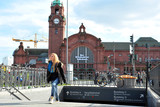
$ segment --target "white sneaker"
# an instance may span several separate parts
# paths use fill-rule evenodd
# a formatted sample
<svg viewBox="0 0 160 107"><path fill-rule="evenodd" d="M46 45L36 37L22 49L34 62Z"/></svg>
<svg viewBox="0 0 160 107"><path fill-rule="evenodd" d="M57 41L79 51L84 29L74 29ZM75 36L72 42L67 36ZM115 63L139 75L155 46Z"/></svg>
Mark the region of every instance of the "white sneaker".
<svg viewBox="0 0 160 107"><path fill-rule="evenodd" d="M51 96L50 99L49 103L50 101L50 104L53 104L54 100L54 97Z"/></svg>
<svg viewBox="0 0 160 107"><path fill-rule="evenodd" d="M54 100L53 102L53 98L51 99L50 100L50 104L53 104Z"/></svg>
<svg viewBox="0 0 160 107"><path fill-rule="evenodd" d="M55 102L61 102L59 100Z"/></svg>

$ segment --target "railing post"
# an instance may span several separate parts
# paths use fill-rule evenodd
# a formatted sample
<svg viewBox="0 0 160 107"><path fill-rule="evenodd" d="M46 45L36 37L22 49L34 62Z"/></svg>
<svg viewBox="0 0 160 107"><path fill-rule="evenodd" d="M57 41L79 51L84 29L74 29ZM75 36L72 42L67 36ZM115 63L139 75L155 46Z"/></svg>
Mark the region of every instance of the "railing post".
<svg viewBox="0 0 160 107"><path fill-rule="evenodd" d="M33 78L34 74L33 68L31 68L31 79L32 77L31 81L32 85L31 83L32 87L33 89L33 82L34 76Z"/></svg>
<svg viewBox="0 0 160 107"><path fill-rule="evenodd" d="M16 68L18 67L14 67L13 71L14 69L14 87L16 87L17 83L17 79L16 75L17 73L17 69Z"/></svg>
<svg viewBox="0 0 160 107"><path fill-rule="evenodd" d="M1 67L0 69L0 92L3 88L3 82L2 77L3 79L3 72Z"/></svg>
<svg viewBox="0 0 160 107"><path fill-rule="evenodd" d="M27 74L28 84L29 88L31 84L30 85L30 80L31 70L32 69L28 68Z"/></svg>

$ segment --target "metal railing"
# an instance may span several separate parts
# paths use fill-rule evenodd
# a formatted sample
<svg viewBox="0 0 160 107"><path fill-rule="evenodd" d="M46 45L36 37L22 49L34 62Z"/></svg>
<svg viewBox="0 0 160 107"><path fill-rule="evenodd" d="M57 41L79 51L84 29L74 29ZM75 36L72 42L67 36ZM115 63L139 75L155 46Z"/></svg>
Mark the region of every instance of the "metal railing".
<svg viewBox="0 0 160 107"><path fill-rule="evenodd" d="M18 89L20 88L25 89L23 88L28 88L41 87L50 86L49 82L48 84L47 81L47 74L46 69L38 68L31 68L10 66L5 66L7 67L1 67L0 72L0 91L5 88L5 89L7 88L11 88L11 84L12 85Z"/></svg>
<svg viewBox="0 0 160 107"><path fill-rule="evenodd" d="M146 86L146 74L142 74L145 73L145 72L142 73L141 71L142 75L141 73L141 80L136 79L138 78L134 79L132 82L132 79L120 79L118 78L119 74L118 76L113 74L110 75L106 74L99 74L98 78L97 76L96 78L93 74L92 78L88 79L90 78L86 75L87 76L83 76L83 80L82 78L74 77L73 76L73 80L70 80L69 83L70 84L74 86L93 86L100 87L98 86L109 87L117 87L117 88L129 86L129 88L133 87L140 88L145 88ZM137 77L137 75L135 76ZM132 85L134 86L131 86Z"/></svg>
<svg viewBox="0 0 160 107"><path fill-rule="evenodd" d="M51 86L50 83L47 83L47 71L46 69L38 68L19 67L12 66L7 66L6 69L2 68L0 70L0 90L5 89L3 88L8 88L12 87L7 83L9 82L11 84L18 89L20 88L25 89L38 87L42 87ZM84 76L83 74L83 78L73 78L73 80L69 81L69 85L80 86L96 86L113 87L118 87L118 82L120 87L124 85L124 81L120 81L117 76L105 74L99 74L99 76L95 78L95 75L90 76L92 75ZM139 82L134 81L134 86L138 88L138 87L143 88L141 87L145 87L145 76L143 76L142 81L138 83ZM6 82L7 80L8 82Z"/></svg>

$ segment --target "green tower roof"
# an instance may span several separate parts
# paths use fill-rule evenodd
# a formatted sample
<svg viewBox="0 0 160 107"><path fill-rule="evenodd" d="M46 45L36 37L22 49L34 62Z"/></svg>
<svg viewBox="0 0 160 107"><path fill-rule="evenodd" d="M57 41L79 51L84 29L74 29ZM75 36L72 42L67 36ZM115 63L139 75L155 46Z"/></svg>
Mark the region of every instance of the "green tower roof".
<svg viewBox="0 0 160 107"><path fill-rule="evenodd" d="M57 3L60 7L61 5L60 0L55 0L53 1L51 6L55 6Z"/></svg>

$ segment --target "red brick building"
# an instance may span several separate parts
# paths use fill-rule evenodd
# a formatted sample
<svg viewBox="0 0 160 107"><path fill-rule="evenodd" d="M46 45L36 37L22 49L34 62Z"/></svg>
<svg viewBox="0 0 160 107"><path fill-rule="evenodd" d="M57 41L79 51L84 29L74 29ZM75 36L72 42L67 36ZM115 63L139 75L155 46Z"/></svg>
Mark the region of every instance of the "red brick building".
<svg viewBox="0 0 160 107"><path fill-rule="evenodd" d="M124 71L128 72L132 71L132 65L129 61L130 50L129 47L132 44L129 42L102 42L100 38L98 38L95 36L86 32L86 29L82 22L79 28L79 32L68 37L68 59L69 63L73 64L74 66L74 75L78 77L79 78L83 78L83 76L87 76L88 78L92 78L95 73L95 72L99 71L104 72L114 71L120 73L124 73ZM65 25L66 23L64 13L64 9L63 4L61 4L59 0L54 0L52 4L51 5L51 15L50 15L48 20L49 24L49 49L23 49L23 44L20 44L19 49L15 51L13 55L14 57L14 64L22 64L31 63L37 67L47 67L46 60L49 54L53 52L57 53L64 65L66 64L66 46L65 29ZM135 52L136 56L135 67L136 71L141 71L146 70L146 62L149 55L150 60L151 59L160 59L160 43L156 40L151 37L141 37L134 43L135 47ZM145 46L147 42L150 46L149 51ZM153 66L155 66L154 63Z"/></svg>
<svg viewBox="0 0 160 107"><path fill-rule="evenodd" d="M27 66L28 66L40 68L42 67L45 68L47 67L48 51L48 49L33 49L35 48L31 49L31 48L24 49L23 44L21 41L19 48L14 51L13 54L14 58L14 62L13 65L20 66L24 66L22 67Z"/></svg>

